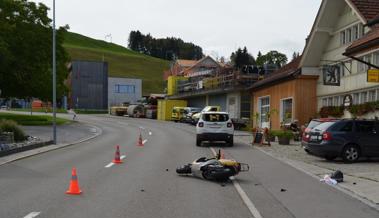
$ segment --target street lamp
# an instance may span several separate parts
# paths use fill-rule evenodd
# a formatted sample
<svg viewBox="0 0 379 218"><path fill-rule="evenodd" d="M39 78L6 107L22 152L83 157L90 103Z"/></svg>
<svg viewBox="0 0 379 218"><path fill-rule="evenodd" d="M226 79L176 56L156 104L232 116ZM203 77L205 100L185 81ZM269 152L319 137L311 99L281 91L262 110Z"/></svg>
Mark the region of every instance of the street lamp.
<svg viewBox="0 0 379 218"><path fill-rule="evenodd" d="M56 37L55 18L55 0L53 0L53 59L53 82L52 80L53 86L53 140L54 144L57 144L57 138L56 119Z"/></svg>

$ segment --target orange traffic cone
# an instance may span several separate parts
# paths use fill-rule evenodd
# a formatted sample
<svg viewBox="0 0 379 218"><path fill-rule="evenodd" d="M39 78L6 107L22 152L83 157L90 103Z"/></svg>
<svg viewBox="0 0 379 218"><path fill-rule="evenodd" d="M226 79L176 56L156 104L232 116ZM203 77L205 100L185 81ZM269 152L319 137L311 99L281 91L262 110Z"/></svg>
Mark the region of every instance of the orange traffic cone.
<svg viewBox="0 0 379 218"><path fill-rule="evenodd" d="M121 164L122 162L120 158L120 152L119 145L117 145L116 148L115 157L113 161L112 162L116 164Z"/></svg>
<svg viewBox="0 0 379 218"><path fill-rule="evenodd" d="M138 139L137 147L138 146L144 146L142 139L142 137L141 132Z"/></svg>
<svg viewBox="0 0 379 218"><path fill-rule="evenodd" d="M69 188L66 192L66 194L76 195L80 195L82 192L79 187L78 179L77 177L76 168L72 168L72 175Z"/></svg>

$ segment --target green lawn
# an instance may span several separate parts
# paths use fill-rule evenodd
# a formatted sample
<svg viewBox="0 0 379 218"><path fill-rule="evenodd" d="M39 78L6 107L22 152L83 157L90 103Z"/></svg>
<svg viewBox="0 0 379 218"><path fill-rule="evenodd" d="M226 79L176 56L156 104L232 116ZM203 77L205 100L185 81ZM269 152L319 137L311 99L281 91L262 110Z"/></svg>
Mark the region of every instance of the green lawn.
<svg viewBox="0 0 379 218"><path fill-rule="evenodd" d="M169 61L164 60L141 54L130 50L124 47L111 43L100 40L96 40L79 34L68 32L65 36L65 41L64 46L71 57L72 60L79 60L102 61L103 59L108 62L109 72L109 76L118 77L137 78L143 80L143 94L158 93L163 93L164 86L163 75L163 71L169 69Z"/></svg>
<svg viewBox="0 0 379 218"><path fill-rule="evenodd" d="M16 122L20 125L31 126L35 126L52 125L52 116L42 115L28 115L18 114L4 113L0 113L0 120L12 120ZM60 125L71 122L71 121L66 119L60 118L57 117L56 121L58 126L59 125Z"/></svg>

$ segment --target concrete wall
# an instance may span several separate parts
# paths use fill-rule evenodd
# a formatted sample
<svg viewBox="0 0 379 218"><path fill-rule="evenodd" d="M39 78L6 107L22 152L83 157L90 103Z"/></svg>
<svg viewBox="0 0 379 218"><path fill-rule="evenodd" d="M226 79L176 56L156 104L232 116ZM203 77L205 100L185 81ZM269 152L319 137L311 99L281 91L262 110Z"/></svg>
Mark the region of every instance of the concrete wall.
<svg viewBox="0 0 379 218"><path fill-rule="evenodd" d="M107 90L108 92L108 65L106 62L84 61L72 61L71 84L71 96L70 103L71 107L81 109L107 109L108 99Z"/></svg>
<svg viewBox="0 0 379 218"><path fill-rule="evenodd" d="M125 102L134 103L135 103L142 98L142 80L140 79L121 78L113 77L109 77L108 80L108 96L109 106L112 106L119 105ZM117 88L120 91L120 89L116 87L119 86L125 86L134 87L134 92L129 92L131 91L126 90L126 92L117 92Z"/></svg>

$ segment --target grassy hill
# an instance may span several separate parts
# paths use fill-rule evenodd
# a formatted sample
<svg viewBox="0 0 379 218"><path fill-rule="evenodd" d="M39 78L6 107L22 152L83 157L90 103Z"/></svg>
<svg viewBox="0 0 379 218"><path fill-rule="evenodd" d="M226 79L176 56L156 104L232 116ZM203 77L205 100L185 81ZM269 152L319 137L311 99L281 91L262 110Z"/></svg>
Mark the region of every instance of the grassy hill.
<svg viewBox="0 0 379 218"><path fill-rule="evenodd" d="M109 69L109 76L117 77L138 78L143 80L143 94L158 93L162 93L164 88L163 79L163 71L169 68L169 61L164 60L141 54L130 50L124 47L111 43L100 40L96 40L76 33L66 32L64 46L71 57L72 60L82 60L101 61L104 59L108 63Z"/></svg>

